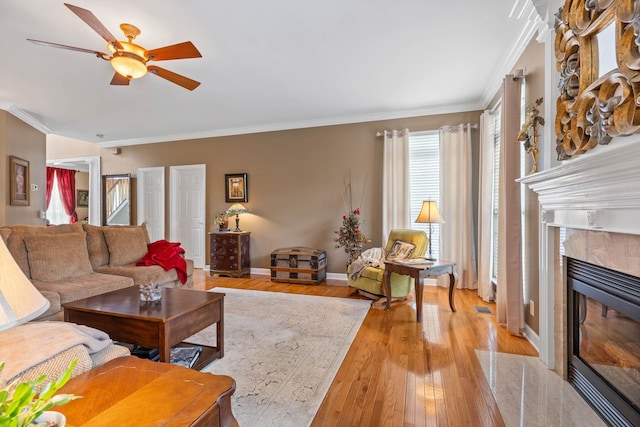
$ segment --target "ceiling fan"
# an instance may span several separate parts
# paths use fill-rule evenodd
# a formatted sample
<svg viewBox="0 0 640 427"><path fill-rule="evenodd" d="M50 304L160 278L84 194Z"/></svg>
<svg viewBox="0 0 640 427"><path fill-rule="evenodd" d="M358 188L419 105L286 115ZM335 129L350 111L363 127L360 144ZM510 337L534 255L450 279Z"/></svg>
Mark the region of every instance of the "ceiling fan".
<svg viewBox="0 0 640 427"><path fill-rule="evenodd" d="M116 72L111 81L111 85L128 85L132 79L140 78L149 72L190 90L194 90L201 83L155 65L148 65L146 62L203 57L195 46L189 41L155 49L148 50L132 42L140 34L140 30L134 25L123 23L120 27L128 41L119 41L109 31L95 16L91 11L70 4L64 3L67 7L102 37L107 43L107 48L110 53L103 52L33 39L26 39L36 44L94 54L99 58L109 61Z"/></svg>

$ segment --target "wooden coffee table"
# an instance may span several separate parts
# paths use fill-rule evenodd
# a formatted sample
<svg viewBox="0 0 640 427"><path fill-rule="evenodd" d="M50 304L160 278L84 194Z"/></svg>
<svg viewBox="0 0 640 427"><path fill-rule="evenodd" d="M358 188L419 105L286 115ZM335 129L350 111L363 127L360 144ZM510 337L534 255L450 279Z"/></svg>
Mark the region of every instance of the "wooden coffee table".
<svg viewBox="0 0 640 427"><path fill-rule="evenodd" d="M176 427L192 426L237 427L238 424L232 413L231 396L235 391L235 382L231 377L199 372L179 366L151 361L129 356L115 359L99 367L84 373L72 379L62 388L60 392L78 395L83 397L55 409L65 415L67 420L66 427L137 426L142 425Z"/></svg>
<svg viewBox="0 0 640 427"><path fill-rule="evenodd" d="M104 331L114 340L159 349L159 361L170 362L170 349L192 335L210 325L216 323L216 346L202 345L203 349L193 368L199 370L203 368L213 360L224 356L224 294L186 289L162 288L162 297L160 301L140 303L138 287L131 287L63 304L65 321L89 326Z"/></svg>

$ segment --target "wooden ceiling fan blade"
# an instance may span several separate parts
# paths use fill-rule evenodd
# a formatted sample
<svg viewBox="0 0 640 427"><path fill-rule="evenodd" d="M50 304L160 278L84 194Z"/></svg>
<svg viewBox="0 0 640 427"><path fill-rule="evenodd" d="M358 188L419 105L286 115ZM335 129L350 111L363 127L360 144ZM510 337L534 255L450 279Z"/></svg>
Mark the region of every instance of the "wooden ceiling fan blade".
<svg viewBox="0 0 640 427"><path fill-rule="evenodd" d="M197 58L202 56L193 43L189 41L185 42L150 50L146 53L149 55L150 60L157 61L179 59Z"/></svg>
<svg viewBox="0 0 640 427"><path fill-rule="evenodd" d="M96 32L106 41L111 44L117 46L118 49L122 49L122 45L120 43L113 35L98 19L91 11L66 3L65 2L65 5Z"/></svg>
<svg viewBox="0 0 640 427"><path fill-rule="evenodd" d="M129 85L130 81L130 79L124 76L123 76L116 72L113 77L110 84L113 85Z"/></svg>
<svg viewBox="0 0 640 427"><path fill-rule="evenodd" d="M171 82L181 86L187 89L192 91L200 85L200 82L193 80L181 75L167 70L156 66L147 66L148 71L161 77Z"/></svg>
<svg viewBox="0 0 640 427"><path fill-rule="evenodd" d="M50 47L58 48L75 51L93 54L106 60L109 56L107 53L93 50L87 49L71 46L50 42L32 39L26 39L35 44Z"/></svg>

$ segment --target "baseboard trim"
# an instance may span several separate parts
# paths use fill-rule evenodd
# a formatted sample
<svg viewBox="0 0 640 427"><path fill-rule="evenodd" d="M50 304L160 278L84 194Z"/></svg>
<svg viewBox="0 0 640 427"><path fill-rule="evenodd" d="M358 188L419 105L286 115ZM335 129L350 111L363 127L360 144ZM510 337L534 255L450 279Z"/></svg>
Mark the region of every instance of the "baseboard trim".
<svg viewBox="0 0 640 427"><path fill-rule="evenodd" d="M527 324L525 324L525 334L524 332L525 337L535 348L538 352L539 354L540 350L540 339L538 334Z"/></svg>

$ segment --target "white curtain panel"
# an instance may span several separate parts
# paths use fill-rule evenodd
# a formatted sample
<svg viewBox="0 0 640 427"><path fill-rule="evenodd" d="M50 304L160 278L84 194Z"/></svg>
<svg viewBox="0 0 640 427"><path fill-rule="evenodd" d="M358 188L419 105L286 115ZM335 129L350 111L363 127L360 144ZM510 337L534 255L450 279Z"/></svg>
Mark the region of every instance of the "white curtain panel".
<svg viewBox="0 0 640 427"><path fill-rule="evenodd" d="M498 234L498 267L496 309L497 321L501 323L506 323L507 330L514 334L521 334L524 330L524 309L521 262L521 224L520 201L520 184L514 181L520 177L520 154L521 144L516 140L520 129L520 101L521 81L513 79L513 75L506 75L503 81L501 115L501 129L499 191Z"/></svg>
<svg viewBox="0 0 640 427"><path fill-rule="evenodd" d="M382 244L384 248L390 230L397 228L410 228L410 221L409 164L409 131L406 129L402 131L394 130L384 132L383 189Z"/></svg>
<svg viewBox="0 0 640 427"><path fill-rule="evenodd" d="M485 110L481 115L480 124L479 176L478 220L478 294L485 302L494 301L495 297L491 280L491 256L492 250L491 246L492 238L492 198L493 176L494 143L491 130L491 115L489 110Z"/></svg>
<svg viewBox="0 0 640 427"><path fill-rule="evenodd" d="M471 130L471 125L460 125L453 127L445 127L440 129L441 175L441 201L440 212L445 223L439 224L441 233L441 246L440 259L456 262L458 277L457 288L477 289L477 276L475 248L475 234L473 222ZM438 284L448 286L448 274L438 278Z"/></svg>

